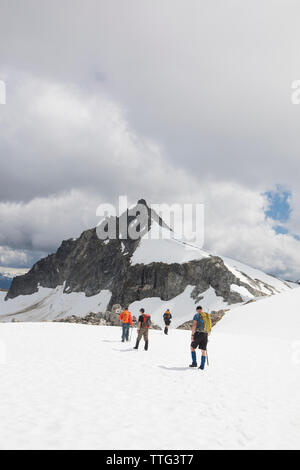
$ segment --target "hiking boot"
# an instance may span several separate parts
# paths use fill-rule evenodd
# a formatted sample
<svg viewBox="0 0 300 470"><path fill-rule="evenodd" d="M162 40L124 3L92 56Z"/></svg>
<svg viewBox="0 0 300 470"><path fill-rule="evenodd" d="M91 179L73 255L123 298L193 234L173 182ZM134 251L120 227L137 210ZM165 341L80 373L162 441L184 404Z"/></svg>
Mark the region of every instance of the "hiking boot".
<svg viewBox="0 0 300 470"><path fill-rule="evenodd" d="M193 363L188 366L191 368L196 368L197 367L197 363Z"/></svg>
<svg viewBox="0 0 300 470"><path fill-rule="evenodd" d="M132 349L136 349L137 350L139 346L139 342L137 339L135 347Z"/></svg>
<svg viewBox="0 0 300 470"><path fill-rule="evenodd" d="M148 349L149 342L147 340L145 343L145 347L144 348L146 352Z"/></svg>
<svg viewBox="0 0 300 470"><path fill-rule="evenodd" d="M206 356L202 356L201 359L201 364L199 368L199 369L204 370L206 361Z"/></svg>

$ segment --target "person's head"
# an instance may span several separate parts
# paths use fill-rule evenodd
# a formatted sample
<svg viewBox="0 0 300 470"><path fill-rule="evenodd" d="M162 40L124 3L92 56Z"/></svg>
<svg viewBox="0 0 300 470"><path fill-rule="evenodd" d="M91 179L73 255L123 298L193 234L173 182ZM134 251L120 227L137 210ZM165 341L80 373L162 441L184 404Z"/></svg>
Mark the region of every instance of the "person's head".
<svg viewBox="0 0 300 470"><path fill-rule="evenodd" d="M141 308L140 311L141 314L144 314L145 312L144 308Z"/></svg>
<svg viewBox="0 0 300 470"><path fill-rule="evenodd" d="M125 310L128 310L129 308L129 306L127 306L126 305Z"/></svg>
<svg viewBox="0 0 300 470"><path fill-rule="evenodd" d="M200 306L199 305L196 309L197 312L200 313L202 312L202 307Z"/></svg>

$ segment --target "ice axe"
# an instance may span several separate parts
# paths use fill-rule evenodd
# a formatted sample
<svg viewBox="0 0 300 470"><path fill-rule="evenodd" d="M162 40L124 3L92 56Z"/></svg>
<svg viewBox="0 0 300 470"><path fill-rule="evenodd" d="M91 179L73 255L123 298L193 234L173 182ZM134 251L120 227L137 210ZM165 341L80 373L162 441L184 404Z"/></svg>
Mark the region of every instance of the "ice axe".
<svg viewBox="0 0 300 470"><path fill-rule="evenodd" d="M206 354L207 366L209 366L209 362L208 351L208 345L207 343ZM208 309L207 315L211 315L210 314Z"/></svg>

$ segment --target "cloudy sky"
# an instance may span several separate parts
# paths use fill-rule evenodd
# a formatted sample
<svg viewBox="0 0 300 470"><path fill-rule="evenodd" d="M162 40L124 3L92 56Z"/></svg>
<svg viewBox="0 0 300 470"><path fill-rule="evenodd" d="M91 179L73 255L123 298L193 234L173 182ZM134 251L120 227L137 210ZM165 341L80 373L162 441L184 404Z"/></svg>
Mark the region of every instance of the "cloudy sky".
<svg viewBox="0 0 300 470"><path fill-rule="evenodd" d="M115 202L119 195L127 195L131 203L144 196L151 203L205 203L206 213L205 248L235 258L286 278L300 278L300 193L299 184L300 162L300 107L291 103L292 83L300 78L299 27L300 4L298 0L163 0L0 0L0 79L6 82L8 103L0 106L0 266L30 266L34 261L57 248L62 239L77 236L85 229L97 225L96 208L101 202Z"/></svg>

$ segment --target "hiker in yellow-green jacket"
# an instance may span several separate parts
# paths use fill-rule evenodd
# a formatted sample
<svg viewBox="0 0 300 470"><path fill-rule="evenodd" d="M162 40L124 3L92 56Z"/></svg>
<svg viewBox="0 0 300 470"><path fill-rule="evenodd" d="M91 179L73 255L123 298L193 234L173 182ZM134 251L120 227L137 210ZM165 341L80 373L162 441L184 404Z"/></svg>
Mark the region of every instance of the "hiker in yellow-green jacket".
<svg viewBox="0 0 300 470"><path fill-rule="evenodd" d="M194 316L193 320L191 342L191 347L192 363L189 367L197 367L196 349L199 348L201 351L201 363L199 369L204 370L206 361L207 353L208 335L210 334L212 326L211 321L210 315L204 312L203 311L201 306L198 306L196 310L197 312Z"/></svg>

